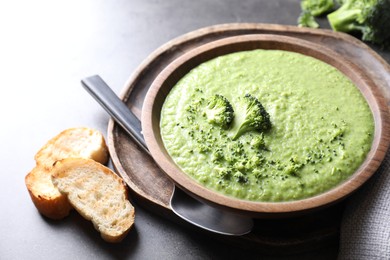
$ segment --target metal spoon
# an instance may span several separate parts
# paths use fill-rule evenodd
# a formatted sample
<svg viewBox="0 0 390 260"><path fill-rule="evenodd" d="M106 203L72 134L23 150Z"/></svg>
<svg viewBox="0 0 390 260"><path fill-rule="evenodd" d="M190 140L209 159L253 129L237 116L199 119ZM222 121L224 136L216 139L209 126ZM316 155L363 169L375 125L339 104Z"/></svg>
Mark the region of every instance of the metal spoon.
<svg viewBox="0 0 390 260"><path fill-rule="evenodd" d="M170 201L170 205L174 213L190 223L206 230L220 234L238 236L251 232L253 225L253 220L250 218L233 214L211 206L195 199L176 187L175 187ZM142 133L141 122L98 75L96 75L80 80L83 86L114 119L122 128L128 132L141 148L150 155Z"/></svg>

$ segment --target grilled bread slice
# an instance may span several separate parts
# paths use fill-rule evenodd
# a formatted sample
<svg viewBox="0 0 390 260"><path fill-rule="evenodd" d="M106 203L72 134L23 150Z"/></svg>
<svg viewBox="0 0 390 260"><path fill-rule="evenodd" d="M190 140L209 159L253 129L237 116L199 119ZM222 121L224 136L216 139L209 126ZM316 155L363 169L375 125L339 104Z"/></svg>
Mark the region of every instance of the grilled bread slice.
<svg viewBox="0 0 390 260"><path fill-rule="evenodd" d="M25 178L25 183L31 198L34 204L40 213L45 216L52 219L61 219L68 215L72 208L67 198L58 191L51 181L51 172L53 163L64 158L78 157L93 159L103 164L107 163L109 156L107 147L103 135L98 131L90 128L82 127L77 128L70 128L62 132L50 140L39 150L35 156L36 166Z"/></svg>
<svg viewBox="0 0 390 260"><path fill-rule="evenodd" d="M108 168L93 160L77 158L69 158L56 162L52 170L52 182L62 194L66 195L71 205L86 219L92 221L95 229L99 231L103 239L108 242L120 242L127 234L133 225L135 212L134 208L128 200L126 187L121 178Z"/></svg>

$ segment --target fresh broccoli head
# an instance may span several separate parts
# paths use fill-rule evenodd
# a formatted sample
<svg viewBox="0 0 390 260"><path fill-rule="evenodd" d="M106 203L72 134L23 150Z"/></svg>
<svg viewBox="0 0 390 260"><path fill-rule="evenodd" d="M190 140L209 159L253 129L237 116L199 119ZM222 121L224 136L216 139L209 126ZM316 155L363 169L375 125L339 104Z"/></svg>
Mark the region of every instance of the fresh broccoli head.
<svg viewBox="0 0 390 260"><path fill-rule="evenodd" d="M239 113L236 113L235 119L234 119L231 131L233 132L233 140L234 140L241 136L243 133L254 130L263 131L269 130L271 126L270 117L268 113L258 99L250 94L246 94L245 96L239 99L236 108Z"/></svg>
<svg viewBox="0 0 390 260"><path fill-rule="evenodd" d="M301 27L318 28L319 26L319 25L316 21L314 17L310 12L304 11L303 11L299 17L298 20L298 26Z"/></svg>
<svg viewBox="0 0 390 260"><path fill-rule="evenodd" d="M319 16L326 13L330 11L334 8L334 4L333 0L302 0L301 3L301 8L303 12L307 12L314 16L314 17Z"/></svg>
<svg viewBox="0 0 390 260"><path fill-rule="evenodd" d="M333 10L334 6L334 4L333 0L302 0L301 3L301 9L302 11L298 19L298 26L300 27L304 27L317 28L320 26L319 25L315 19L315 17L328 13Z"/></svg>
<svg viewBox="0 0 390 260"><path fill-rule="evenodd" d="M215 94L215 95L210 97L207 101L207 104L204 113L208 121L209 122L220 126L226 129L233 120L234 116L234 112L233 108L228 100L223 96L219 94Z"/></svg>
<svg viewBox="0 0 390 260"><path fill-rule="evenodd" d="M348 33L358 32L362 34L362 40L378 44L385 47L390 47L390 0L344 0L339 9L331 13L327 16L330 24L333 30Z"/></svg>

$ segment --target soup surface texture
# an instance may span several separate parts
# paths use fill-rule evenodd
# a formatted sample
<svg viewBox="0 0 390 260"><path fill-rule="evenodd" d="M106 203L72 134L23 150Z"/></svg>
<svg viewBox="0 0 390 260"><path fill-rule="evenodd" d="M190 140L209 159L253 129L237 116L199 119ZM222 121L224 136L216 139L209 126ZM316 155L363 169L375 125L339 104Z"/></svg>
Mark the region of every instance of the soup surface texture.
<svg viewBox="0 0 390 260"><path fill-rule="evenodd" d="M296 53L276 50L253 50L224 55L203 63L192 70L175 85L165 100L161 114L161 133L165 147L177 165L187 174L206 187L236 198L254 201L277 202L303 199L327 191L349 177L363 162L371 146L374 130L374 122L368 105L358 89L346 76L333 67L317 59ZM246 108L242 101L247 94L257 98L268 113L272 127L266 131L250 130L235 138L233 131L234 125L245 116ZM223 127L208 120L207 113L208 101L216 94L221 95L227 99L234 111L234 119L230 125Z"/></svg>

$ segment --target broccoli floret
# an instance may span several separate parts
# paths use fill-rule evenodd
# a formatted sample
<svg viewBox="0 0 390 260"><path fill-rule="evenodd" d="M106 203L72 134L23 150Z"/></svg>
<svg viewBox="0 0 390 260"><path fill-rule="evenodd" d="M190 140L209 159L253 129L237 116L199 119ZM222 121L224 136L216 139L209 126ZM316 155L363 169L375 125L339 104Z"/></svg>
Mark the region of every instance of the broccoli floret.
<svg viewBox="0 0 390 260"><path fill-rule="evenodd" d="M320 26L319 25L315 19L315 17L322 15L329 12L333 10L334 6L334 4L333 0L302 0L301 3L301 9L302 11L298 19L298 26L300 27L304 27L317 28Z"/></svg>
<svg viewBox="0 0 390 260"><path fill-rule="evenodd" d="M343 0L341 7L327 16L330 24L333 30L343 32L352 33L357 32L362 34L362 40L378 44L384 47L390 47L390 0Z"/></svg>
<svg viewBox="0 0 390 260"><path fill-rule="evenodd" d="M217 176L221 179L225 179L226 180L230 179L230 178L232 174L232 173L231 169L224 167L216 167L215 170L217 172Z"/></svg>
<svg viewBox="0 0 390 260"><path fill-rule="evenodd" d="M326 13L330 11L334 8L334 4L333 0L302 0L301 3L301 8L303 12L307 12L311 14L312 16L316 17Z"/></svg>
<svg viewBox="0 0 390 260"><path fill-rule="evenodd" d="M248 181L248 177L243 174L242 172L238 171L234 173L233 176L239 183L244 184L242 183L247 183Z"/></svg>
<svg viewBox="0 0 390 260"><path fill-rule="evenodd" d="M223 96L219 94L215 94L215 95L211 97L207 100L207 104L204 113L207 119L210 123L218 125L224 128L227 128L232 121L234 117L234 112L233 108L228 100Z"/></svg>
<svg viewBox="0 0 390 260"><path fill-rule="evenodd" d="M263 164L265 160L263 156L261 154L258 154L254 155L250 158L248 160L246 164L245 164L247 172L248 171L253 171L253 169L257 169L258 168Z"/></svg>
<svg viewBox="0 0 390 260"><path fill-rule="evenodd" d="M316 21L314 17L311 13L307 11L303 11L299 17L298 20L298 26L301 27L318 28L319 26L319 25Z"/></svg>
<svg viewBox="0 0 390 260"><path fill-rule="evenodd" d="M262 132L260 135L257 135L252 138L250 142L250 146L253 147L253 148L258 150L259 149L266 150L266 144L265 146L264 136Z"/></svg>
<svg viewBox="0 0 390 260"><path fill-rule="evenodd" d="M225 155L224 159L230 164L234 164L235 162L239 161L241 157L245 157L245 151L243 143L242 143L239 141L235 142L228 143L228 144L225 148L227 152Z"/></svg>
<svg viewBox="0 0 390 260"><path fill-rule="evenodd" d="M211 158L213 162L217 162L223 159L224 158L224 154L222 149L221 148L218 148L214 149L214 150L212 154L212 157Z"/></svg>
<svg viewBox="0 0 390 260"><path fill-rule="evenodd" d="M247 95L237 100L239 101L236 107L240 113L236 113L235 119L233 120L233 124L231 130L233 134L233 141L239 137L246 132L254 130L263 131L269 130L271 126L270 117L268 113L258 99L250 94L245 94Z"/></svg>

